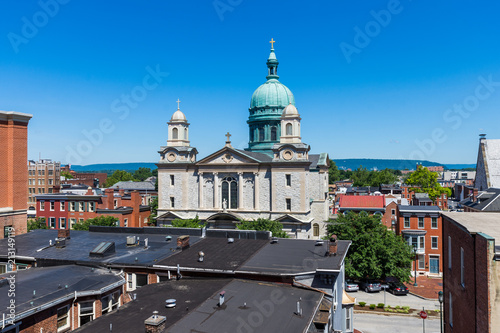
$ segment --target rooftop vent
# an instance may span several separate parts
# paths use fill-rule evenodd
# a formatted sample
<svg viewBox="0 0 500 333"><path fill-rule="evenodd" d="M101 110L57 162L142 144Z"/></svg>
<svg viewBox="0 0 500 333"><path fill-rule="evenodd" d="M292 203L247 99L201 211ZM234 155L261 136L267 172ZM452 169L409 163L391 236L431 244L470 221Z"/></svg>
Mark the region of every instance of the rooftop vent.
<svg viewBox="0 0 500 333"><path fill-rule="evenodd" d="M228 238L228 243L231 243L229 244L234 243L234 238Z"/></svg>
<svg viewBox="0 0 500 333"><path fill-rule="evenodd" d="M172 238L169 234L169 236L166 236L165 239L168 243L169 242L173 239Z"/></svg>
<svg viewBox="0 0 500 333"><path fill-rule="evenodd" d="M145 332L148 333L164 332L165 331L166 323L166 317L164 316L160 316L158 315L158 311L154 311L152 316L145 320Z"/></svg>
<svg viewBox="0 0 500 333"><path fill-rule="evenodd" d="M320 240L316 240L315 245L316 246L320 246L324 245L324 241Z"/></svg>
<svg viewBox="0 0 500 333"><path fill-rule="evenodd" d="M90 253L90 257L104 257L111 254L115 253L115 243L113 242L102 242L94 248Z"/></svg>
<svg viewBox="0 0 500 333"><path fill-rule="evenodd" d="M204 257L205 255L203 251L199 251L198 253L199 259L198 257L198 262L202 262L204 261Z"/></svg>
<svg viewBox="0 0 500 333"><path fill-rule="evenodd" d="M134 236L127 236L127 238L126 245L129 246L135 246L136 244L136 237Z"/></svg>
<svg viewBox="0 0 500 333"><path fill-rule="evenodd" d="M271 244L274 244L278 243L278 237L272 237L271 240Z"/></svg>
<svg viewBox="0 0 500 333"><path fill-rule="evenodd" d="M56 248L64 248L66 245L66 238L56 238L55 243Z"/></svg>
<svg viewBox="0 0 500 333"><path fill-rule="evenodd" d="M174 308L176 305L176 299L167 299L165 302L165 307L168 308Z"/></svg>

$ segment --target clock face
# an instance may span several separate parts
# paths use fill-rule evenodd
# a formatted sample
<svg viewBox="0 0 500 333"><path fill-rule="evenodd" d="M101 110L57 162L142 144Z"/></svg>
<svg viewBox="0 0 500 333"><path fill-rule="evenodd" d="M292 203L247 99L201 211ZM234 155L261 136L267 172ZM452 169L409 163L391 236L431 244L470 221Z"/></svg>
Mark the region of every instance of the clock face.
<svg viewBox="0 0 500 333"><path fill-rule="evenodd" d="M293 157L293 153L294 155L293 151L289 150L285 150L283 153L283 158L286 160L291 160Z"/></svg>
<svg viewBox="0 0 500 333"><path fill-rule="evenodd" d="M171 162L175 161L177 157L177 154L173 152L169 152L167 155L167 160Z"/></svg>

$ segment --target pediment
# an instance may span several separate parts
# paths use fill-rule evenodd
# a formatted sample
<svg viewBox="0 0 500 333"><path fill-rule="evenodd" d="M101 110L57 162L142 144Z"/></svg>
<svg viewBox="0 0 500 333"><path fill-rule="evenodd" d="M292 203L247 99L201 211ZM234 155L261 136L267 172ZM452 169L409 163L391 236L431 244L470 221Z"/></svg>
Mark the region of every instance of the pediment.
<svg viewBox="0 0 500 333"><path fill-rule="evenodd" d="M224 147L224 148L198 161L197 165L225 165L248 164L257 164L260 162L255 159L236 150L229 147Z"/></svg>

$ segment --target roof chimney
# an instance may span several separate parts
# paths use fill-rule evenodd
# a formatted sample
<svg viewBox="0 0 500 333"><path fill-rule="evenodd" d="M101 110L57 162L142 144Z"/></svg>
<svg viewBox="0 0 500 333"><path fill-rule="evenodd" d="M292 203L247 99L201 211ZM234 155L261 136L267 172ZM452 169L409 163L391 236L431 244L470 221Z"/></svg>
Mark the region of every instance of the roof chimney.
<svg viewBox="0 0 500 333"><path fill-rule="evenodd" d="M158 311L154 311L152 316L145 320L145 332L148 333L161 333L165 331L166 323L166 316L160 316L158 315Z"/></svg>
<svg viewBox="0 0 500 333"><path fill-rule="evenodd" d="M117 186L118 192L120 197L123 197L125 193L125 190L118 187Z"/></svg>
<svg viewBox="0 0 500 333"><path fill-rule="evenodd" d="M57 238L63 238L70 239L70 230L68 229L60 229L58 230L58 234Z"/></svg>
<svg viewBox="0 0 500 333"><path fill-rule="evenodd" d="M87 189L87 191L85 195L93 195L93 192L92 187L89 186Z"/></svg>
<svg viewBox="0 0 500 333"><path fill-rule="evenodd" d="M329 242L329 249L328 253L331 257L332 255L336 256L337 254L337 236L333 234L334 235L331 235Z"/></svg>

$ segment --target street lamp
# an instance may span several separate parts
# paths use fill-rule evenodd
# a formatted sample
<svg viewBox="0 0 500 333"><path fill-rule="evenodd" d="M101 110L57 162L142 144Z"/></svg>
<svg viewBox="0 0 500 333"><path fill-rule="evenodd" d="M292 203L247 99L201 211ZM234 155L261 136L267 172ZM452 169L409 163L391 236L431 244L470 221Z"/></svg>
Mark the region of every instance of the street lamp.
<svg viewBox="0 0 500 333"><path fill-rule="evenodd" d="M440 305L440 327L441 333L443 333L443 322L442 305L444 300L444 296L443 291L439 291L438 294L438 298Z"/></svg>
<svg viewBox="0 0 500 333"><path fill-rule="evenodd" d="M415 287L419 286L417 284L417 248L415 244L413 246L415 261L414 266L414 285Z"/></svg>

